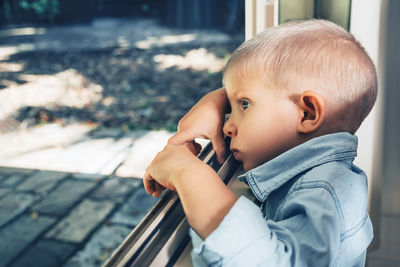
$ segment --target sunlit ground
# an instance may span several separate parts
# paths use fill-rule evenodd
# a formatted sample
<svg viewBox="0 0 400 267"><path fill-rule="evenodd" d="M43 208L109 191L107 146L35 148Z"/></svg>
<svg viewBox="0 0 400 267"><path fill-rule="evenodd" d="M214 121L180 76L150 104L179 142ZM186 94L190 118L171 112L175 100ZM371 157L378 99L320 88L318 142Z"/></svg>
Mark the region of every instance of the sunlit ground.
<svg viewBox="0 0 400 267"><path fill-rule="evenodd" d="M79 25L74 28L61 27L57 29L26 27L0 31L0 147L0 165L27 168L35 168L74 172L109 174L116 170L118 176L141 177L145 168L175 130L177 122L203 94L220 86L221 72L229 55L239 43L223 33L199 31L193 33L169 30L147 21L129 25L106 20L97 22L90 26Z"/></svg>

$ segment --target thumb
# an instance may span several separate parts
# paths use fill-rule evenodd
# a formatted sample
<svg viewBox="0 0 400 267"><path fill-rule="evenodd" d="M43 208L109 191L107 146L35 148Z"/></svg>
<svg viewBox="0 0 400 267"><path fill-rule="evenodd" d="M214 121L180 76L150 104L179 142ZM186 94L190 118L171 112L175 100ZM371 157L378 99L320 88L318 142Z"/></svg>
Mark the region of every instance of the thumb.
<svg viewBox="0 0 400 267"><path fill-rule="evenodd" d="M212 138L210 138L214 149L216 151L217 157L218 162L221 164L225 161L225 158L226 148L223 134L222 133L218 134Z"/></svg>

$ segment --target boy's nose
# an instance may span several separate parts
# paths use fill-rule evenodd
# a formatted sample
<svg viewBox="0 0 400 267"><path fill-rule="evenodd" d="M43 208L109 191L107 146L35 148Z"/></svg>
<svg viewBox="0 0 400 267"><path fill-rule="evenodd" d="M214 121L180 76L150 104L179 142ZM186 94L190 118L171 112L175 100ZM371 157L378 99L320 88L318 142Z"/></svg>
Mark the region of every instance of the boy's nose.
<svg viewBox="0 0 400 267"><path fill-rule="evenodd" d="M225 123L223 129L224 134L229 137L231 137L235 136L237 132L236 128L233 124L231 118L229 118Z"/></svg>

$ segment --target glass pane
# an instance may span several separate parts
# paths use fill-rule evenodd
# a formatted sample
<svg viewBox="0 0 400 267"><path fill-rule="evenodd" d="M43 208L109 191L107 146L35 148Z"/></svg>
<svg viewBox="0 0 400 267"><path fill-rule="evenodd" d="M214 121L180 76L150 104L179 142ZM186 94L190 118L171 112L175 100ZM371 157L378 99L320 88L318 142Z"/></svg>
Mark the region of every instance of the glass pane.
<svg viewBox="0 0 400 267"><path fill-rule="evenodd" d="M0 256L0 266L26 266L34 263L38 266L101 266L158 200L146 194L141 179L147 166L176 130L178 120L207 92L221 87L221 72L230 54L244 41L244 0L139 0L0 0Z"/></svg>
<svg viewBox="0 0 400 267"><path fill-rule="evenodd" d="M308 19L317 18L326 19L334 22L348 30L349 30L350 18L351 4L351 0L281 0L279 3L279 24L287 22L294 20L304 20Z"/></svg>
<svg viewBox="0 0 400 267"><path fill-rule="evenodd" d="M301 20L310 19L314 17L314 0L282 0L280 1L279 2L279 24L280 24L294 20Z"/></svg>
<svg viewBox="0 0 400 267"><path fill-rule="evenodd" d="M318 18L321 18L326 19L332 21L346 29L349 30L350 15L351 5L351 0L319 0L318 3Z"/></svg>

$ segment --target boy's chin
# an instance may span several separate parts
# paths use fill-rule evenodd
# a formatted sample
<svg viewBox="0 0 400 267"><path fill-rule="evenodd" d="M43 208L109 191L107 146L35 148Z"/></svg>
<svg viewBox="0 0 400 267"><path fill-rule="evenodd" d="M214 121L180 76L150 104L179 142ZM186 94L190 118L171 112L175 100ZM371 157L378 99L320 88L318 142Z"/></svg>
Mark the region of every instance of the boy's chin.
<svg viewBox="0 0 400 267"><path fill-rule="evenodd" d="M247 162L243 161L242 160L242 165L245 172L246 170L246 172L254 168Z"/></svg>
<svg viewBox="0 0 400 267"><path fill-rule="evenodd" d="M245 161L241 161L242 163L243 168L246 172L259 166L263 164L263 162L257 162Z"/></svg>

